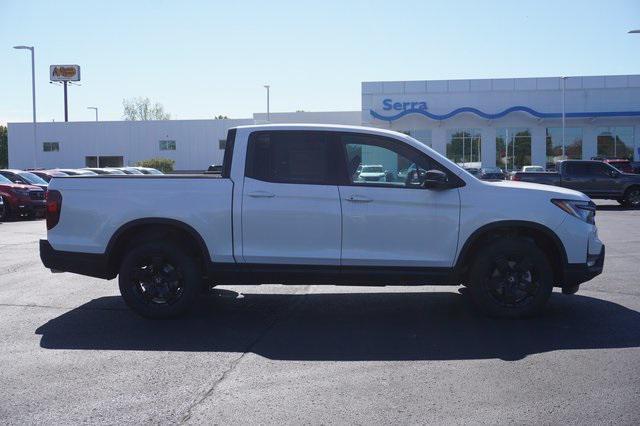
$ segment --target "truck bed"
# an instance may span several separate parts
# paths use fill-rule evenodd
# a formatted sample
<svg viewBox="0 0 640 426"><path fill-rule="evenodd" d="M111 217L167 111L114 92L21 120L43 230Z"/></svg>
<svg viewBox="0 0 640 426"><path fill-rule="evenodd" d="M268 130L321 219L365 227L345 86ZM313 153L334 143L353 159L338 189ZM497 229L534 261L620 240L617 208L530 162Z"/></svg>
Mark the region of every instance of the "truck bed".
<svg viewBox="0 0 640 426"><path fill-rule="evenodd" d="M516 172L514 175L512 180L535 183L550 185L560 186L562 181L560 173L556 172Z"/></svg>
<svg viewBox="0 0 640 426"><path fill-rule="evenodd" d="M59 224L48 232L48 240L55 250L101 254L105 252L110 237L124 225L135 221L139 222L156 218L185 222L202 236L213 259L224 262L233 261L232 244L232 223L231 212L233 183L230 179L210 174L188 175L107 175L63 177L51 179L49 190L58 190L62 195L62 212Z"/></svg>

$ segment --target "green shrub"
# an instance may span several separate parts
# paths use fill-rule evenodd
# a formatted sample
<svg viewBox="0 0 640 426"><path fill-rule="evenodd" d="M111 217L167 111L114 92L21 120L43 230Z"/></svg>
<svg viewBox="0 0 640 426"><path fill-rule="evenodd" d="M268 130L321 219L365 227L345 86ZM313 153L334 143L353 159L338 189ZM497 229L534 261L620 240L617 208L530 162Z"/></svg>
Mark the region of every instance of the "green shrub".
<svg viewBox="0 0 640 426"><path fill-rule="evenodd" d="M163 172L164 173L169 173L173 171L174 167L175 161L170 159L164 158L154 158L150 159L137 162L136 166L143 167L154 168Z"/></svg>

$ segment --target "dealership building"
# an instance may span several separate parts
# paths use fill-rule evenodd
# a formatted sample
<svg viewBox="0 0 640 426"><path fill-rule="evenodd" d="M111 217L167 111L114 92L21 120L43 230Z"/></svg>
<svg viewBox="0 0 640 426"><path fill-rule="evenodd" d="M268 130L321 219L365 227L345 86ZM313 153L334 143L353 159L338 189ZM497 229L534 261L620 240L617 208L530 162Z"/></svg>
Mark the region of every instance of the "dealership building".
<svg viewBox="0 0 640 426"><path fill-rule="evenodd" d="M525 165L551 166L558 159L589 159L595 157L629 158L640 162L640 75L494 79L362 82L361 111L270 113L270 123L319 123L361 125L390 129L409 134L456 162L471 167L486 167L497 166L507 170L518 169ZM227 130L234 126L267 122L266 114L258 113L247 119L42 123L37 123L35 147L32 123L9 123L9 167L32 168L35 161L40 168L69 167L83 167L95 164L98 157L101 166L131 165L141 160L157 157L174 158L177 170L201 170L212 164L221 164Z"/></svg>

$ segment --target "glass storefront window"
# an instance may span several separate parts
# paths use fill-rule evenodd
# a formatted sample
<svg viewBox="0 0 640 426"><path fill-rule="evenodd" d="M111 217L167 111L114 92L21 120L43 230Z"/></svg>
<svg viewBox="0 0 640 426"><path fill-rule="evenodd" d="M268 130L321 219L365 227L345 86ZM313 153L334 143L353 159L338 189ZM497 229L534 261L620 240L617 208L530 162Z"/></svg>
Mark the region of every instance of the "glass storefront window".
<svg viewBox="0 0 640 426"><path fill-rule="evenodd" d="M598 157L607 158L623 158L633 160L634 154L634 131L633 127L601 127L597 129L597 153Z"/></svg>
<svg viewBox="0 0 640 426"><path fill-rule="evenodd" d="M563 159L582 159L582 128L565 128L565 135L564 158L563 157L562 134L562 127L546 128L546 163L548 169L551 169L555 167L555 163Z"/></svg>
<svg viewBox="0 0 640 426"><path fill-rule="evenodd" d="M419 141L430 147L432 147L432 134L430 129L414 129L409 132L410 136Z"/></svg>
<svg viewBox="0 0 640 426"><path fill-rule="evenodd" d="M481 167L481 133L480 129L453 129L448 132L446 151L447 158L460 165L467 167Z"/></svg>
<svg viewBox="0 0 640 426"><path fill-rule="evenodd" d="M521 170L523 166L531 165L531 132L525 128L503 128L496 131L496 166L501 168L505 171Z"/></svg>

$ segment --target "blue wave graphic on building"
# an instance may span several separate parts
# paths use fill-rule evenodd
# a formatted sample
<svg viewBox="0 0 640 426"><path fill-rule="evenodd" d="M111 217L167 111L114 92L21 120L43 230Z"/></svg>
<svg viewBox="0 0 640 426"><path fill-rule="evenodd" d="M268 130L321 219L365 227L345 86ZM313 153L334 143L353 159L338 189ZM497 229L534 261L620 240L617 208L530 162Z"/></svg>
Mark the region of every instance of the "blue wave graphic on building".
<svg viewBox="0 0 640 426"><path fill-rule="evenodd" d="M386 116L370 109L370 115L377 119L387 121L394 121L410 114L420 114L434 120L445 120L462 113L472 113L480 117L491 120L501 118L513 112L524 112L538 118L562 118L562 113L555 113L540 112L525 106L514 106L497 113L487 113L472 107L462 107L445 114L435 114L423 109L408 109L391 116ZM583 118L606 117L627 117L640 116L640 111L621 111L619 112L569 112L565 113L565 118Z"/></svg>

